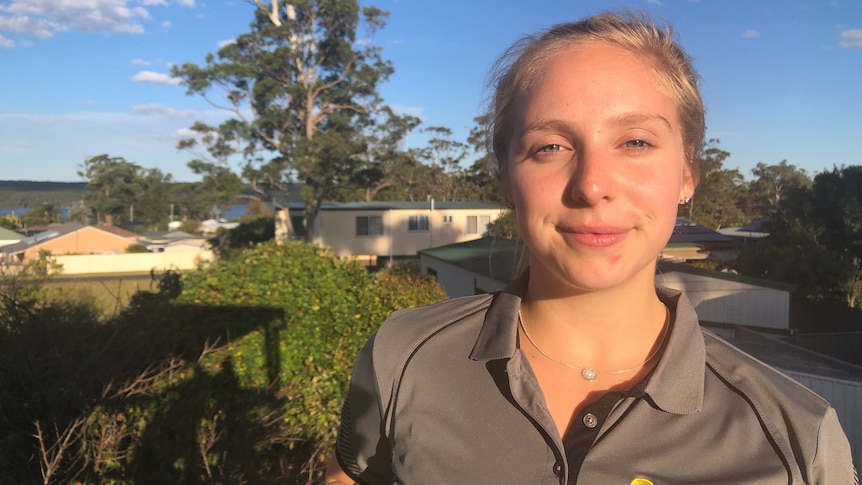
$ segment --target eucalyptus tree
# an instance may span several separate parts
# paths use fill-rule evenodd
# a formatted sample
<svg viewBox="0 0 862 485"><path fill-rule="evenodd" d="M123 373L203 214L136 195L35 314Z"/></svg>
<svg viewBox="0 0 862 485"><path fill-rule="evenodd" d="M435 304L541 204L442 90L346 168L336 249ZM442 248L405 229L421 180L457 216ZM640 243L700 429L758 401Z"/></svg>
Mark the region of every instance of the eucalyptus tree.
<svg viewBox="0 0 862 485"><path fill-rule="evenodd" d="M718 147L719 140L711 139L696 155L700 171L699 183L695 192L691 199L680 207L680 214L690 220L714 229L730 226L744 224L748 221L743 210L746 187L744 178L738 169L725 169L722 164L730 156L729 152L722 150Z"/></svg>
<svg viewBox="0 0 862 485"><path fill-rule="evenodd" d="M489 148L489 125L493 116L489 113L474 118L474 124L469 133L467 141L473 152L477 157L466 171L465 176L465 183L469 189L471 199L480 201L497 203L502 202L499 191L498 169Z"/></svg>
<svg viewBox="0 0 862 485"><path fill-rule="evenodd" d="M811 187L813 182L805 170L788 163L787 160L782 160L778 165L768 165L762 162L758 163L751 172L755 179L751 184L751 193L754 215L762 218L767 217L777 211L782 200L795 189Z"/></svg>
<svg viewBox="0 0 862 485"><path fill-rule="evenodd" d="M91 157L84 161L77 175L87 180L84 195L84 201L92 212L97 222L103 222L107 225L114 225L124 218L132 206L139 192L137 185L141 175L142 169L139 165L127 161L121 157L112 157L106 153Z"/></svg>
<svg viewBox="0 0 862 485"><path fill-rule="evenodd" d="M361 160L361 166L353 173L353 183L356 195L353 199L360 199L365 201L403 199L403 194L400 188L408 184L419 162L405 147L405 140L422 122L416 116L396 114L391 108L383 106L378 112L374 124L368 129L366 153Z"/></svg>
<svg viewBox="0 0 862 485"><path fill-rule="evenodd" d="M298 0L289 2L274 1L270 10L260 2L249 32L238 36L234 42L207 56L202 67L190 62L173 68L172 75L180 79L190 95L197 95L228 114L229 119L212 130L208 146L243 157L243 176L264 199L274 188L286 193L289 183L297 181L304 185L306 235L309 240L314 237L314 223L322 202L340 189L348 175L343 172L355 168L358 155L364 148L361 133L374 109L380 104L377 88L393 71L390 63L382 59L380 50L371 40L375 32L384 26L388 14L374 7L360 7L355 0Z"/></svg>

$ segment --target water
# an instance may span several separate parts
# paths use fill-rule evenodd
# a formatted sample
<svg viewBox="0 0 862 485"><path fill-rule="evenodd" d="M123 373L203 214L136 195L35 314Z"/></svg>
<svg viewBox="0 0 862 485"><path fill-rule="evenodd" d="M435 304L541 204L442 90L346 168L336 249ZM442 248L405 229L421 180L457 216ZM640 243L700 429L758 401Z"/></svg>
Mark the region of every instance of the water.
<svg viewBox="0 0 862 485"><path fill-rule="evenodd" d="M0 208L0 217L7 215L14 215L19 217L28 212L32 208ZM68 220L70 215L70 208L60 208L59 212L61 217L65 220Z"/></svg>
<svg viewBox="0 0 862 485"><path fill-rule="evenodd" d="M245 205L234 205L229 207L222 213L218 217L229 220L235 220L247 214L247 210ZM12 214L19 217L32 209L26 208L0 208L0 217ZM59 212L63 220L69 220L70 214L70 208L60 208Z"/></svg>

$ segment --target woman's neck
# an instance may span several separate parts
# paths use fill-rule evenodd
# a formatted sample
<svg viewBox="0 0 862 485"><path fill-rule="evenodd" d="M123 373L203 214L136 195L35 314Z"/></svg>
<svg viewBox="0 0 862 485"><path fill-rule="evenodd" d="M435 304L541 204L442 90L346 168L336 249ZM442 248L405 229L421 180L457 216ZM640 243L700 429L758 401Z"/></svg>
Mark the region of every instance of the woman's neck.
<svg viewBox="0 0 862 485"><path fill-rule="evenodd" d="M536 278L531 274L521 306L523 323L538 346L544 351L558 359L577 365L598 368L623 368L650 354L657 344L666 326L667 311L656 295L652 277L635 279L623 285L601 290L587 291L562 288L560 284L547 278Z"/></svg>

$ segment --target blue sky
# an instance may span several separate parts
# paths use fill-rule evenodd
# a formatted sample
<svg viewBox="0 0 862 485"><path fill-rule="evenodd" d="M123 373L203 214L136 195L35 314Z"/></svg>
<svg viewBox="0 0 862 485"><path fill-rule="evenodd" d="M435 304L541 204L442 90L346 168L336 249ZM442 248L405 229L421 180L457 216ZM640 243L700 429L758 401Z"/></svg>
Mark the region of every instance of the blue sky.
<svg viewBox="0 0 862 485"><path fill-rule="evenodd" d="M524 34L606 9L635 8L673 24L703 78L702 88L707 106L708 137L721 139L720 147L731 154L724 168L738 168L746 177L758 162L776 164L785 160L812 173L843 165L862 165L862 156L855 146L862 134L862 0L634 0L630 1L570 0L503 1L499 0L381 0L369 3L392 13L387 26L373 38L396 71L380 91L386 102L399 110L422 117L425 126L447 126L463 141L482 105L486 72L497 55ZM202 64L207 53L215 53L220 45L249 30L253 6L240 0L0 0L0 180L80 181L76 173L86 158L105 153L174 175L175 180L190 181L196 178L185 166L191 155L175 150L176 142L196 119L216 125L224 116L199 98L190 96L168 76L171 65L187 62Z"/></svg>

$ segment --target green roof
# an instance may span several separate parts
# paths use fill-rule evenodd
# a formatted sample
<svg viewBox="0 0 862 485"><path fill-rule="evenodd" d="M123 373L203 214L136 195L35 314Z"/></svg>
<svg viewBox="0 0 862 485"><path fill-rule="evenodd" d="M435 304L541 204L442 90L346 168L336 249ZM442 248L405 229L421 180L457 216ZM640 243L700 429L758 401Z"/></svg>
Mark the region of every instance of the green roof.
<svg viewBox="0 0 862 485"><path fill-rule="evenodd" d="M502 282L508 282L515 277L523 243L508 239L492 237L485 237L476 240L437 247L419 251L419 255L424 255Z"/></svg>
<svg viewBox="0 0 862 485"><path fill-rule="evenodd" d="M25 236L16 232L0 226L0 240L8 241L13 240L18 241L23 240Z"/></svg>

